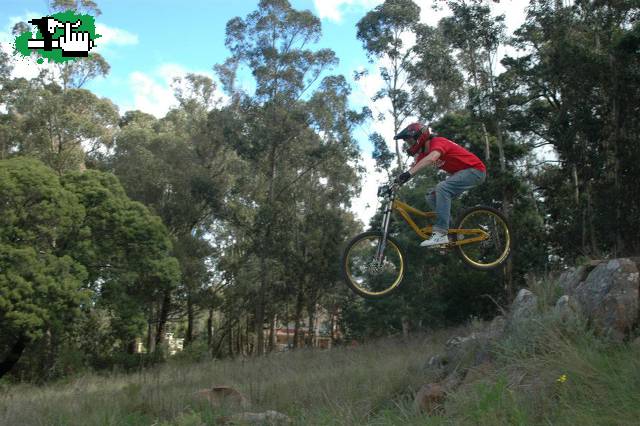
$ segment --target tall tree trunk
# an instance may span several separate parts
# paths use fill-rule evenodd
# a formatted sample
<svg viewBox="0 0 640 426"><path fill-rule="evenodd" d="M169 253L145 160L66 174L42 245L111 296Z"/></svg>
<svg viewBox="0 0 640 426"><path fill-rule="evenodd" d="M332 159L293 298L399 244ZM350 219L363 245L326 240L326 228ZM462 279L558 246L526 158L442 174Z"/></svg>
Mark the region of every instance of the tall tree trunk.
<svg viewBox="0 0 640 426"><path fill-rule="evenodd" d="M187 297L187 327L186 334L184 342L185 347L189 345L193 340L194 315L192 296L189 289L189 293Z"/></svg>
<svg viewBox="0 0 640 426"><path fill-rule="evenodd" d="M287 350L291 349L290 342L290 328L289 326L290 322L289 309L289 305L287 302L286 307L285 319L286 335L286 346Z"/></svg>
<svg viewBox="0 0 640 426"><path fill-rule="evenodd" d="M208 312L207 325L207 347L211 347L213 336L213 308L209 308Z"/></svg>
<svg viewBox="0 0 640 426"><path fill-rule="evenodd" d="M147 333L145 341L146 352L148 353L152 353L154 348L152 348L152 344L154 343L153 334L153 325L152 321L148 318L147 329Z"/></svg>
<svg viewBox="0 0 640 426"><path fill-rule="evenodd" d="M609 119L613 130L610 134L610 147L611 151L607 158L610 158L609 166L612 170L613 180L614 185L613 191L615 207L615 218L614 231L615 235L614 248L614 256L618 257L623 255L625 251L624 227L622 221L622 204L624 201L620 183L620 174L619 145L622 133L624 129L624 120L621 103L623 95L622 96L619 75L619 69L614 53L609 53L609 71L606 76L609 78L610 90L611 94L609 99L611 114Z"/></svg>
<svg viewBox="0 0 640 426"><path fill-rule="evenodd" d="M335 324L335 309L332 305L330 315L330 349L335 343L335 334L334 330Z"/></svg>
<svg viewBox="0 0 640 426"><path fill-rule="evenodd" d="M489 164L491 156L490 153L490 145L489 141L488 132L484 123L481 124L482 128L483 136L485 144L485 154L484 156L485 160L485 164Z"/></svg>
<svg viewBox="0 0 640 426"><path fill-rule="evenodd" d="M237 326L236 349L236 353L240 356L244 355L244 354L249 351L246 350L246 345L247 344L243 345L243 340L244 342L248 341L248 335L246 339L242 339L245 335L242 325L242 322L240 321Z"/></svg>
<svg viewBox="0 0 640 426"><path fill-rule="evenodd" d="M402 332L403 338L406 342L409 339L410 325L409 317L407 315L403 315L401 318Z"/></svg>
<svg viewBox="0 0 640 426"><path fill-rule="evenodd" d="M306 340L306 347L313 347L316 336L316 329L315 325L316 313L316 309L315 302L308 305L308 317L309 325L308 327L309 333Z"/></svg>
<svg viewBox="0 0 640 426"><path fill-rule="evenodd" d="M166 325L168 318L170 308L171 300L171 290L167 289L164 293L157 325L157 332L155 340L156 347L155 349L161 348L164 343L166 330Z"/></svg>
<svg viewBox="0 0 640 426"><path fill-rule="evenodd" d="M266 262L266 250L261 250L260 257L260 269L261 273L260 286L257 300L255 324L256 338L256 353L259 357L264 354L264 318L266 298L266 290L268 286L268 270ZM270 152L270 172L268 186L269 186L268 193L267 204L268 208L273 208L274 188L276 173L276 161L277 147L273 143ZM266 226L265 238L262 242L262 247L271 247L271 227L268 223Z"/></svg>
<svg viewBox="0 0 640 426"><path fill-rule="evenodd" d="M299 288L297 297L295 315L294 319L295 323L294 327L293 348L299 348L300 332L300 327L302 314L303 304L303 297L302 292Z"/></svg>
<svg viewBox="0 0 640 426"><path fill-rule="evenodd" d="M268 351L269 353L274 351L275 345L275 341L276 337L275 333L276 325L276 315L275 313L271 315L270 327L269 338Z"/></svg>
<svg viewBox="0 0 640 426"><path fill-rule="evenodd" d="M233 358L234 354L233 335L233 330L235 326L236 325L229 322L228 329L228 348L229 356Z"/></svg>
<svg viewBox="0 0 640 426"><path fill-rule="evenodd" d="M596 258L600 257L597 241L597 239L594 221L593 208L592 193L591 182L589 182L586 189L587 193L587 216L589 232L589 237L592 255L596 257Z"/></svg>
<svg viewBox="0 0 640 426"><path fill-rule="evenodd" d="M0 362L0 379L11 370L13 369L18 362L22 355L25 349L27 344L29 343L29 339L25 335L21 335L13 345L10 350L5 359Z"/></svg>
<svg viewBox="0 0 640 426"><path fill-rule="evenodd" d="M267 279L268 270L266 264L265 254L262 254L260 261L260 272L261 270L260 285L256 307L255 329L256 335L256 355L259 356L263 355L264 343L264 318L266 297Z"/></svg>
<svg viewBox="0 0 640 426"><path fill-rule="evenodd" d="M44 348L43 373L47 380L53 379L53 368L55 363L56 355L56 346L55 337L50 327L46 331L44 335Z"/></svg>
<svg viewBox="0 0 640 426"><path fill-rule="evenodd" d="M577 170L577 165L574 163L572 163L571 168L572 177L572 181L574 188L574 201L577 209L579 207L580 203L580 192L578 175Z"/></svg>

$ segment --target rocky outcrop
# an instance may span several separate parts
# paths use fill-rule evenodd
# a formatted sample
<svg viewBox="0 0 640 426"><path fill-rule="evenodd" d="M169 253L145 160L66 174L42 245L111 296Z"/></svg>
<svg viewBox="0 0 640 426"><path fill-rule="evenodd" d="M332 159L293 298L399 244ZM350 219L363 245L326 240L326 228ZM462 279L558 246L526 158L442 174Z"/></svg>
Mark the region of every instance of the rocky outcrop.
<svg viewBox="0 0 640 426"><path fill-rule="evenodd" d="M621 341L639 334L633 330L639 323L640 293L640 258L622 258L595 262L566 270L557 278L557 284L564 294L560 297L552 308L552 312L564 321L579 317L586 318L596 331L617 341ZM543 308L537 296L527 289L521 289L512 303L509 314L504 317L498 316L482 331L477 331L466 336L459 336L447 340L445 353L431 357L427 364L427 368L440 370L440 379L436 382L424 385L416 394L414 402L417 410L430 414L435 414L441 409L446 396L460 386L480 380L492 366L492 344L502 336L504 332L543 315ZM539 387L544 385L539 379L531 378L531 386ZM640 347L640 336L631 344ZM524 376L520 375L518 381L522 381Z"/></svg>
<svg viewBox="0 0 640 426"><path fill-rule="evenodd" d="M557 300L554 310L563 320L578 315L586 318L596 331L620 342L628 337L632 329L637 325L639 317L639 300L640 282L637 262L638 258L622 258L602 261L595 261L590 264L568 269L559 275L557 284L564 294ZM510 321L514 323L536 315L537 297L526 289L521 289L511 307Z"/></svg>
<svg viewBox="0 0 640 426"><path fill-rule="evenodd" d="M569 296L574 296L582 312L597 330L617 340L621 340L628 335L638 320L639 292L640 282L638 268L635 262L630 259L613 259L596 266L586 277L584 281L578 284Z"/></svg>
<svg viewBox="0 0 640 426"><path fill-rule="evenodd" d="M639 324L640 292L640 279L639 268L640 258L621 258L601 261L593 261L586 265L571 268L561 273L557 279L557 285L564 293L557 301L553 309L562 319L568 319L573 316L580 315L587 319L596 331L617 341L621 341L631 336L631 330ZM536 315L535 306L537 302L536 296L526 289L521 289L511 307L510 322L516 322Z"/></svg>
<svg viewBox="0 0 640 426"><path fill-rule="evenodd" d="M445 353L431 357L425 367L432 369L440 370L440 380L422 386L416 394L414 400L415 407L418 411L432 415L437 413L442 409L442 405L448 394L456 390L470 373L491 364L493 360L491 348L492 344L503 335L506 325L505 317L497 316L484 330L475 332L465 336L457 336L448 340L445 345Z"/></svg>
<svg viewBox="0 0 640 426"><path fill-rule="evenodd" d="M576 267L572 267L561 273L557 280L558 285L562 290L566 294L571 294L578 286L581 283L585 280L588 274L593 268L593 267L586 265Z"/></svg>

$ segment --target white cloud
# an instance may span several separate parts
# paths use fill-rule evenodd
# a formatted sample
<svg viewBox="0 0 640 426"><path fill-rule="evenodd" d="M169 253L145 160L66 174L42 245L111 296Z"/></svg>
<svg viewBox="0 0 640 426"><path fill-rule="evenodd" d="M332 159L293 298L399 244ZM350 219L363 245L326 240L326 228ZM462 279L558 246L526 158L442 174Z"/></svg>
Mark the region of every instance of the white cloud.
<svg viewBox="0 0 640 426"><path fill-rule="evenodd" d="M27 57L20 55L14 55L14 47L15 37L12 33L13 26L20 22L26 22L32 19L41 17L41 15L34 12L28 12L23 16L17 16L9 17L7 23L0 31L0 49L9 55L10 62L13 67L11 77L16 78L24 78L29 79L37 77L40 71L44 68L52 68L46 61L43 65L36 64L35 56Z"/></svg>
<svg viewBox="0 0 640 426"><path fill-rule="evenodd" d="M97 22L96 27L96 33L102 36L96 40L96 47L100 47L110 45L134 45L139 43L138 34L134 34L122 29L111 27Z"/></svg>
<svg viewBox="0 0 640 426"><path fill-rule="evenodd" d="M211 78L218 86L216 94L216 98L220 98L224 102L227 98L220 90L219 85L211 72L205 71L197 71L189 70L178 64L167 63L160 66L149 74L138 71L131 73L129 79L134 98L134 104L132 108L149 113L159 118L164 117L169 110L177 105L177 101L174 96L174 78L182 77L189 73L205 75ZM129 107L122 110L130 109Z"/></svg>
<svg viewBox="0 0 640 426"><path fill-rule="evenodd" d="M14 55L14 48L13 41L9 42L2 41L0 44L0 49L8 55L10 59L10 62L13 67L11 74L11 78L20 78L31 79L37 77L42 70L46 68L53 72L55 71L54 66L45 61L43 64L38 64L34 55L27 57L20 55L21 54Z"/></svg>
<svg viewBox="0 0 640 426"><path fill-rule="evenodd" d="M337 22L341 22L343 14L355 10L366 10L371 9L381 3L382 3L382 0L314 0L314 5L320 19L325 19Z"/></svg>

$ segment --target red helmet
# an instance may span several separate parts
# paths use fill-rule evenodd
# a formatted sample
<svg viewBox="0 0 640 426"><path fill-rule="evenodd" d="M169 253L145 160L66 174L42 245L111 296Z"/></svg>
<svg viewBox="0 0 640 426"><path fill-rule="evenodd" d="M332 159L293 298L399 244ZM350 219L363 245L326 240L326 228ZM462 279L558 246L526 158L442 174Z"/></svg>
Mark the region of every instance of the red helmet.
<svg viewBox="0 0 640 426"><path fill-rule="evenodd" d="M410 155L415 155L423 144L428 140L431 134L429 129L426 125L419 123L412 123L403 129L401 132L394 136L394 140L401 139L405 141L412 138L415 142L405 151Z"/></svg>

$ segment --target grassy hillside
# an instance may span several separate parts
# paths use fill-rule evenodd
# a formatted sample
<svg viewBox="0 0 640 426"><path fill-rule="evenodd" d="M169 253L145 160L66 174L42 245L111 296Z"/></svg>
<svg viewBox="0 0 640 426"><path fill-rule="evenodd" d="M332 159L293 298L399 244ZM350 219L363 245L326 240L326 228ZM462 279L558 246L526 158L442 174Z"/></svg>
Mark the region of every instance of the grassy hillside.
<svg viewBox="0 0 640 426"><path fill-rule="evenodd" d="M436 380L441 371L427 364L431 356L445 352L445 343L450 337L466 335L483 327L479 322L462 328L413 337L410 343L389 338L352 348L339 348L329 351L303 350L256 359L187 363L174 362L135 375L87 376L41 387L23 385L2 388L0 398L0 425L189 425L216 424L216 418L231 413L213 409L193 395L195 391L215 385L231 385L247 395L252 402L251 411L275 410L288 415L298 425L495 425L504 424L527 425L637 425L640 418L640 345L636 343L612 344L593 336L581 321L561 320L548 311L537 318L508 329L503 336L488 347L489 361L472 367L461 385L449 394L440 411L432 416L416 413L413 404L414 394L422 385ZM474 354L469 352L457 369L473 366Z"/></svg>

